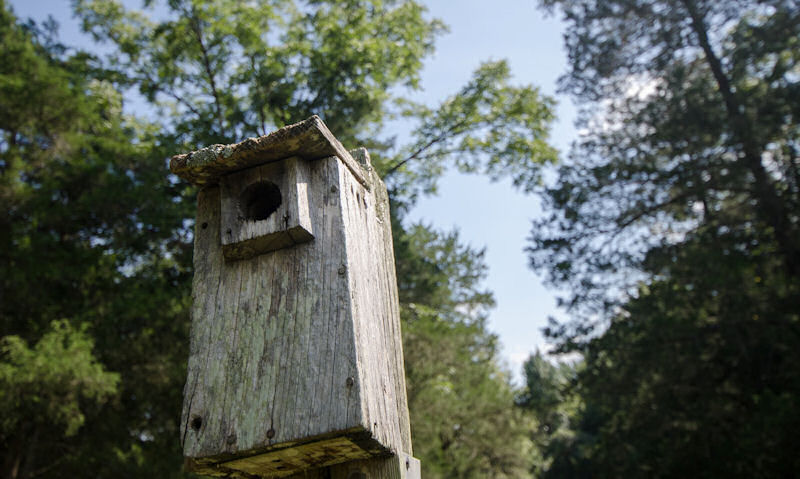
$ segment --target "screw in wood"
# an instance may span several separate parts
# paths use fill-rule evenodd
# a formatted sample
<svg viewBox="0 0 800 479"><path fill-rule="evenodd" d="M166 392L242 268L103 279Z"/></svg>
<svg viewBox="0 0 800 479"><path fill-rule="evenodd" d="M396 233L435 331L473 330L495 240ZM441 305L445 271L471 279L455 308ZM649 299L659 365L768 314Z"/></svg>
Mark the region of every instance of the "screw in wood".
<svg viewBox="0 0 800 479"><path fill-rule="evenodd" d="M343 265L339 267L337 272L340 276L344 276L344 275L346 271L346 266Z"/></svg>
<svg viewBox="0 0 800 479"><path fill-rule="evenodd" d="M346 379L346 383L347 387L351 387L354 385L355 381L353 377L349 377Z"/></svg>
<svg viewBox="0 0 800 479"><path fill-rule="evenodd" d="M275 434L275 430L271 428L267 431L267 438L271 439L274 438Z"/></svg>

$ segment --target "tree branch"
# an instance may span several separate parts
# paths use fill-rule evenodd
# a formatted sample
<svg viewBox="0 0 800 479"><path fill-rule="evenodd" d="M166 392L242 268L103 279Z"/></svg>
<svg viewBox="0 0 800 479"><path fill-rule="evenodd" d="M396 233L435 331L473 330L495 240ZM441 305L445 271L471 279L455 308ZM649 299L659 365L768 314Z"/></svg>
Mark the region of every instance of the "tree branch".
<svg viewBox="0 0 800 479"><path fill-rule="evenodd" d="M776 189L761 161L761 151L745 116L745 107L737 98L733 90L731 81L723 70L721 62L711 46L705 21L694 0L680 0L690 15L692 30L695 34L716 82L725 104L726 111L735 135L741 143L746 168L753 174L756 187L756 197L768 225L772 227L778 246L786 260L787 269L790 275L800 275L800 254L785 207L777 193Z"/></svg>
<svg viewBox="0 0 800 479"><path fill-rule="evenodd" d="M199 45L201 51L203 64L205 72L208 78L214 101L219 131L220 135L224 135L224 127L223 123L220 98L215 80L215 76L211 67L211 63L208 50L203 40L202 32L194 9L190 12L185 12L189 18L190 25L194 33Z"/></svg>
<svg viewBox="0 0 800 479"><path fill-rule="evenodd" d="M468 121L463 120L453 125L438 136L432 139L416 150L409 156L392 166L384 175L385 178L396 172L400 168L412 160L418 159L423 152L438 143L447 139L449 135L458 129L464 126Z"/></svg>

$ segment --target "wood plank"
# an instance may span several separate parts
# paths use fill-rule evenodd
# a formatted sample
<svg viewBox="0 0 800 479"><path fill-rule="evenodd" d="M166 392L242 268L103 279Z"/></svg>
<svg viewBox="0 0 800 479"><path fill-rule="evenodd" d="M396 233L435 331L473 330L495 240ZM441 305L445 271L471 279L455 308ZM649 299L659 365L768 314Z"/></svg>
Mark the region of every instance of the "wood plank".
<svg viewBox="0 0 800 479"><path fill-rule="evenodd" d="M261 251L227 262L222 232L230 226L225 217L235 205L230 183L205 187L198 195L198 215L195 244L191 346L181 426L183 445L188 468L202 474L236 477L285 477L302 471L305 478L324 473L333 478L365 473L374 478L416 478L399 461L412 451L408 417L397 292L391 238L388 197L384 185L370 167L366 150L356 153L358 174L337 155L309 162L300 158L256 167L236 175L244 185L282 172L297 189L307 200L305 209L300 201L291 214L304 220L314 239L269 251ZM248 225L242 236L261 231L258 225Z"/></svg>
<svg viewBox="0 0 800 479"><path fill-rule="evenodd" d="M182 179L197 185L216 184L223 175L255 166L295 156L308 160L316 160L332 156L336 156L349 168L351 172L362 184L365 180L361 169L356 161L334 136L318 116L314 115L306 120L287 126L265 136L247 139L237 144L227 145L216 144L189 153L172 156L170 163L170 171Z"/></svg>
<svg viewBox="0 0 800 479"><path fill-rule="evenodd" d="M209 188L199 195L198 221L206 224L206 229L198 230L194 292L195 306L187 392L184 405L184 451L196 471L277 445L294 442L337 431L366 429L358 384L348 385L348 377L359 383L349 284L339 269L347 263L338 181L350 172L338 159L332 157L312 163L308 192L312 208L307 209L314 228L321 235L318 240L265 254L243 261L225 262L219 245L211 236L219 233L219 188ZM387 449L376 441L369 449L381 453ZM199 418L199 428L192 428L192 418Z"/></svg>
<svg viewBox="0 0 800 479"><path fill-rule="evenodd" d="M310 165L307 161L294 157L268 164L257 166L223 176L220 180L222 234L221 241L225 258L229 260L240 260L312 240L313 234L309 203L309 189Z"/></svg>
<svg viewBox="0 0 800 479"><path fill-rule="evenodd" d="M352 177L346 176L341 183L346 194L342 207L346 246L348 254L348 276L353 304L353 318L356 330L356 340L359 362L361 366L366 412L372 433L381 443L391 444L392 450L411 453L410 424L408 417L398 299L389 214L388 198L384 184L373 171L367 171L371 188L365 188Z"/></svg>

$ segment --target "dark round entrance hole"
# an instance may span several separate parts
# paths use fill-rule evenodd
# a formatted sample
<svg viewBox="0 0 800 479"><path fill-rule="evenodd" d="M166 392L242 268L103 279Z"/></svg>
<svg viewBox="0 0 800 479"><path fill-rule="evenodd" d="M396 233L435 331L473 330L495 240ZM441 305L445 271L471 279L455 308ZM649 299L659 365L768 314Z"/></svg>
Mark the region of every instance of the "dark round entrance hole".
<svg viewBox="0 0 800 479"><path fill-rule="evenodd" d="M196 431L200 430L202 426L202 418L198 416L196 416L192 418L191 423L191 428Z"/></svg>
<svg viewBox="0 0 800 479"><path fill-rule="evenodd" d="M267 181L260 181L250 185L242 192L239 205L242 217L246 220L254 221L265 220L278 209L282 201L281 193L276 185Z"/></svg>

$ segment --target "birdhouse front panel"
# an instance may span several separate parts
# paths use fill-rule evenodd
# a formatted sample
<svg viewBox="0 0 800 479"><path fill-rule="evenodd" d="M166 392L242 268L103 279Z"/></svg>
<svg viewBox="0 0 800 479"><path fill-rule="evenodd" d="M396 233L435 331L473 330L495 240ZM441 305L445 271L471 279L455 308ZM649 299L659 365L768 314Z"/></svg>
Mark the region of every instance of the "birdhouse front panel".
<svg viewBox="0 0 800 479"><path fill-rule="evenodd" d="M221 241L226 260L238 260L312 240L313 236L309 207L309 198L310 162L295 157L253 167L220 177L221 211L222 216Z"/></svg>

